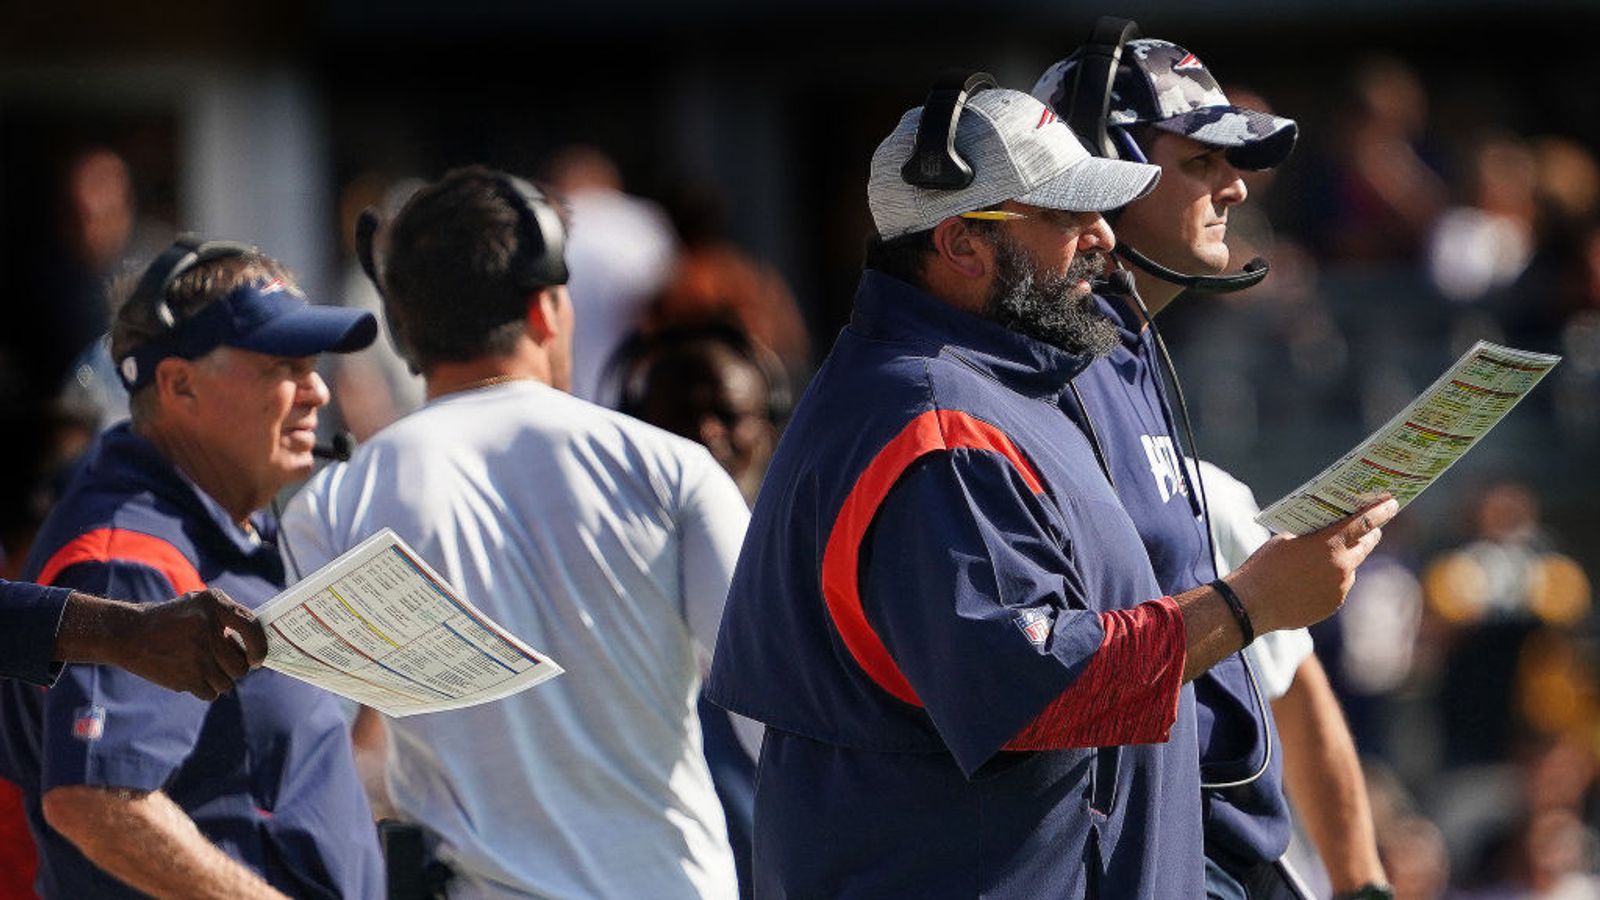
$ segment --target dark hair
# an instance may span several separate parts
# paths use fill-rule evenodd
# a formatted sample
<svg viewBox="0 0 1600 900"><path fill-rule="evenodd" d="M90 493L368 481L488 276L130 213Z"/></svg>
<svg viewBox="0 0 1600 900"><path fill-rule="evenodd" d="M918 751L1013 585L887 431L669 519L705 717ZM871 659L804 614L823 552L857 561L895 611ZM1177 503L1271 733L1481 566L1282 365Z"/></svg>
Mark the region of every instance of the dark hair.
<svg viewBox="0 0 1600 900"><path fill-rule="evenodd" d="M465 361L510 353L524 330L528 295L514 284L510 268L519 251L519 214L503 194L496 174L482 165L455 169L411 198L390 226L382 276L388 316L400 351L414 368L423 371L436 363Z"/></svg>
<svg viewBox="0 0 1600 900"><path fill-rule="evenodd" d="M932 230L928 229L886 239L874 231L867 240L864 257L864 266L916 286L924 286L924 277L927 258L934 250Z"/></svg>
<svg viewBox="0 0 1600 900"><path fill-rule="evenodd" d="M277 261L257 251L199 263L176 279L166 293L165 299L175 322L182 322L193 317L212 303L242 285L261 279L280 279L292 288L296 287L294 278L287 268ZM160 297L140 298L125 297L114 317L110 331L112 360L121 360L134 349L172 329L158 315L155 302ZM138 422L149 413L147 383L130 397L130 415ZM121 286L128 295L132 293L138 280L134 279Z"/></svg>
<svg viewBox="0 0 1600 900"><path fill-rule="evenodd" d="M651 386L661 380L682 380L688 372L710 366L719 353L725 353L757 370L766 388L765 414L772 424L781 428L793 407L789 377L775 353L757 341L735 323L718 321L688 323L648 332L637 331L629 335L608 360L601 378L602 396L611 395L619 411L647 421L644 408Z"/></svg>

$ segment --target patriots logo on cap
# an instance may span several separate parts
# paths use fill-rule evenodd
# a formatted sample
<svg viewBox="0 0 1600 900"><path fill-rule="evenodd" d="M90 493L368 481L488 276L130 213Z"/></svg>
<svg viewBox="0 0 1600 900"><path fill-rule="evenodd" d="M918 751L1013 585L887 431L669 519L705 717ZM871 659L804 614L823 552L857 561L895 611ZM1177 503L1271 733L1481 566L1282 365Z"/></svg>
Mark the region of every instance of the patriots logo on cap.
<svg viewBox="0 0 1600 900"><path fill-rule="evenodd" d="M1047 610L1035 608L1024 611L1014 618L1014 622L1032 644L1036 647L1042 648L1049 636L1053 618Z"/></svg>
<svg viewBox="0 0 1600 900"><path fill-rule="evenodd" d="M103 736L106 717L106 709L98 705L89 705L79 708L75 711L72 729L72 736L80 741L91 742L99 739Z"/></svg>
<svg viewBox="0 0 1600 900"><path fill-rule="evenodd" d="M1173 65L1173 71L1182 71L1192 69L1203 69L1204 67L1198 58L1192 53L1187 53L1184 57Z"/></svg>

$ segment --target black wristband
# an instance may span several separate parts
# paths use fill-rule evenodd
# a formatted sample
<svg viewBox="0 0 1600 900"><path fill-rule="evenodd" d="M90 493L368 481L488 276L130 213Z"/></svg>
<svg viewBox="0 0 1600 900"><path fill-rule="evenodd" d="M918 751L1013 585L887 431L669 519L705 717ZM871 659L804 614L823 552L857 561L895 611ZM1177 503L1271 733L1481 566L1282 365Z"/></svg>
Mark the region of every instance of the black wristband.
<svg viewBox="0 0 1600 900"><path fill-rule="evenodd" d="M1353 890L1335 895L1331 900L1392 900L1395 896L1393 889L1388 885L1376 883L1369 883Z"/></svg>
<svg viewBox="0 0 1600 900"><path fill-rule="evenodd" d="M1243 646L1249 646L1255 638L1255 631L1247 611L1235 591L1223 580L1219 579L1210 583L1210 587L1217 591L1227 604L1237 623L1243 639Z"/></svg>

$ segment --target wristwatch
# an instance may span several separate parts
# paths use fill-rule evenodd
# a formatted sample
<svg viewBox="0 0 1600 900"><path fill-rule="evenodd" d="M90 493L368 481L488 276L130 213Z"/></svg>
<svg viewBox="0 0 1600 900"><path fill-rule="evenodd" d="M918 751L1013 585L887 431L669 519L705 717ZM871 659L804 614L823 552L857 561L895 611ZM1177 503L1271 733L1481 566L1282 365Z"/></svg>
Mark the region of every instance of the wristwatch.
<svg viewBox="0 0 1600 900"><path fill-rule="evenodd" d="M1363 885L1352 890L1334 895L1333 900L1394 900L1395 896L1392 886L1374 882Z"/></svg>

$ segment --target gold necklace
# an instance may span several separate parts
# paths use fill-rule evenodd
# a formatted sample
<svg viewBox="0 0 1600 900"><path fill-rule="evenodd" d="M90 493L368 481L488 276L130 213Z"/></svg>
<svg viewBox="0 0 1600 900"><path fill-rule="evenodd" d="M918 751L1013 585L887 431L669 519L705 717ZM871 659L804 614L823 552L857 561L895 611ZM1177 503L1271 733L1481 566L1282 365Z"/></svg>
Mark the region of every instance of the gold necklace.
<svg viewBox="0 0 1600 900"><path fill-rule="evenodd" d="M519 380L531 380L527 375L499 374L472 381L454 388L452 392L459 392L483 388Z"/></svg>

